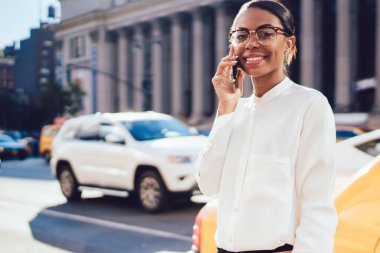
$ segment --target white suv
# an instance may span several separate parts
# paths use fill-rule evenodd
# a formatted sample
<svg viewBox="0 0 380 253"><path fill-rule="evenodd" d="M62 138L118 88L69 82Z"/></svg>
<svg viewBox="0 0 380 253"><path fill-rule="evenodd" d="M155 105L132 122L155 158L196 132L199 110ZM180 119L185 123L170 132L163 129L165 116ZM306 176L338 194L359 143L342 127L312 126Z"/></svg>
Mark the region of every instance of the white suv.
<svg viewBox="0 0 380 253"><path fill-rule="evenodd" d="M78 117L66 121L58 133L53 143L51 165L52 172L59 180L63 194L69 201L80 199L82 190L89 188L97 188L106 194L119 195L135 193L144 209L153 212L163 211L175 197L184 197L189 198L196 185L194 174L194 162L199 152L206 142L206 137L196 134L187 126L169 115L152 112L129 112L125 113L100 113Z"/></svg>

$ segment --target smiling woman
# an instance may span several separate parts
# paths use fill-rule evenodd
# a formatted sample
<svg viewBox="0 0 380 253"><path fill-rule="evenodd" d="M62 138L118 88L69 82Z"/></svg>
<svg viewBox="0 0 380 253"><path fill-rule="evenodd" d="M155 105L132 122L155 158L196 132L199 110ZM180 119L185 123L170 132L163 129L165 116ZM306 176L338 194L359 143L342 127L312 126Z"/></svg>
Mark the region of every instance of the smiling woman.
<svg viewBox="0 0 380 253"><path fill-rule="evenodd" d="M324 96L318 91L298 85L287 77L287 68L296 54L296 41L294 24L292 16L288 9L278 1L256 0L245 3L235 18L230 31L230 48L229 55L221 59L212 82L219 101L218 113L206 146L199 156L196 169L196 176L200 190L207 196L219 195L216 240L218 253L241 252L277 252L310 253L333 252L333 241L337 220L332 195L334 180L334 168L335 122L331 108ZM254 93L249 98L242 98L244 74L251 78ZM236 72L236 76L230 77L231 72Z"/></svg>

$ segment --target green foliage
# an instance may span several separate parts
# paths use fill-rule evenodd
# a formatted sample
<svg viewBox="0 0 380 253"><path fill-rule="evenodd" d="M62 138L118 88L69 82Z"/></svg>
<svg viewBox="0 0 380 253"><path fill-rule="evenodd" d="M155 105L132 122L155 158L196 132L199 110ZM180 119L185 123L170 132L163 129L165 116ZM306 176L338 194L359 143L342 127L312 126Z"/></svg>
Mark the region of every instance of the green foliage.
<svg viewBox="0 0 380 253"><path fill-rule="evenodd" d="M8 128L8 126L14 124L15 119L14 119L13 115L15 114L15 110L17 109L17 104L15 99L9 91L1 91L0 89L0 128L5 129L3 128Z"/></svg>
<svg viewBox="0 0 380 253"><path fill-rule="evenodd" d="M82 99L85 94L79 84L73 83L64 88L60 85L46 85L40 88L40 92L38 96L34 97L30 97L23 93L12 92L8 91L0 91L0 129L40 130L43 125L52 123L55 117L65 115L74 116L83 108L82 103Z"/></svg>
<svg viewBox="0 0 380 253"><path fill-rule="evenodd" d="M73 84L68 85L66 89L63 90L63 102L64 110L65 114L67 114L71 116L75 116L79 111L83 109L83 105L82 103L83 97L85 94L80 85L75 83L71 83Z"/></svg>

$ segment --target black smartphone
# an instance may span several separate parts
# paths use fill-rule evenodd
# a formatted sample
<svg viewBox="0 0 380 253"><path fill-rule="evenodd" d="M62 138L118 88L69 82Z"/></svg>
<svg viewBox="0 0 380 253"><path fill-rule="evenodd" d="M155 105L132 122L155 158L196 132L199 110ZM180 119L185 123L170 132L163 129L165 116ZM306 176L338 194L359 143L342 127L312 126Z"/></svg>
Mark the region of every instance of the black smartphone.
<svg viewBox="0 0 380 253"><path fill-rule="evenodd" d="M237 88L238 87L237 76L238 69L239 65L239 61L236 65L232 66L231 77L231 81L233 82L234 88Z"/></svg>

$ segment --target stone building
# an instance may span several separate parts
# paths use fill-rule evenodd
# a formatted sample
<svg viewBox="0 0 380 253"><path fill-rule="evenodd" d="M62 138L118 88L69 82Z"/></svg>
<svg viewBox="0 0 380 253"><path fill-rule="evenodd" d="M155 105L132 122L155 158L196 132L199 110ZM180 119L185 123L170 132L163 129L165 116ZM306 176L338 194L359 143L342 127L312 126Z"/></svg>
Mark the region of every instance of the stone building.
<svg viewBox="0 0 380 253"><path fill-rule="evenodd" d="M211 83L211 79L219 61L228 51L228 43L227 34L234 17L241 5L247 1L236 0L61 0L61 22L54 27L57 43L57 57L62 64L58 67L63 84L70 82L79 82L86 93L83 113L124 111L125 110L153 110L168 113L188 120L193 123L208 121L213 118L217 104ZM313 87L320 90L325 94L336 111L349 111L355 108L355 92L353 85L357 80L376 76L379 81L380 74L380 14L380 0L285 0L281 1L292 10L296 20L298 55L290 70L290 77L303 85Z"/></svg>

